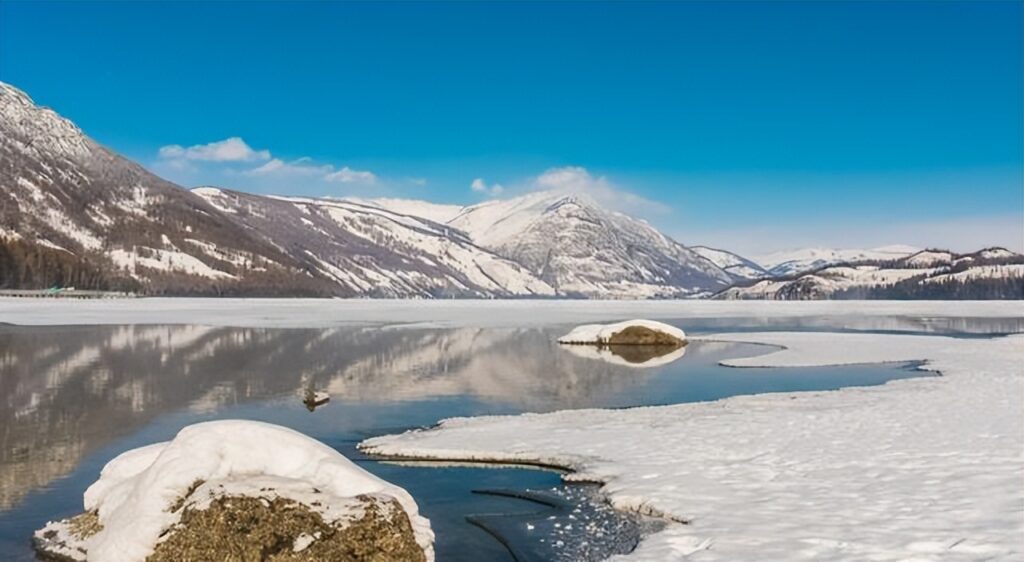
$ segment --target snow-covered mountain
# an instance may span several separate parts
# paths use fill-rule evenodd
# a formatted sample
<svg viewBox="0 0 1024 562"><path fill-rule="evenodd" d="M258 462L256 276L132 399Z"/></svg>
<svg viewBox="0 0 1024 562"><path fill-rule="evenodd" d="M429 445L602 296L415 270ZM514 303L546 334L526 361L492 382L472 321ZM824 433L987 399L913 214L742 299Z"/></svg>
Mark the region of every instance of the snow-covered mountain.
<svg viewBox="0 0 1024 562"><path fill-rule="evenodd" d="M464 207L398 199L326 199L260 196L212 188L201 188L193 191L278 247L355 293L382 296L579 296L595 298L643 298L681 296L718 290L730 284L732 278L717 266L655 230L645 222L603 209L585 196L554 192L539 192L512 199Z"/></svg>
<svg viewBox="0 0 1024 562"><path fill-rule="evenodd" d="M894 245L870 249L848 249L806 248L795 250L777 252L761 256L755 257L754 261L762 266L773 277L792 275L814 270L834 264L854 262L868 260L887 260L898 259L920 251L920 248L901 245Z"/></svg>
<svg viewBox="0 0 1024 562"><path fill-rule="evenodd" d="M1005 294L1004 280L1015 280L1024 258L995 247L969 255L899 246L862 250L815 249L778 253L754 261L714 247L686 247L643 221L604 208L584 194L549 190L465 207L402 199L323 199L263 196L210 187L187 190L160 178L93 141L68 120L36 104L22 91L0 82L0 287L44 288L52 286L133 290L145 294L425 297L506 297L667 298L718 294L723 298L826 298L882 289L922 294L968 285Z"/></svg>
<svg viewBox="0 0 1024 562"><path fill-rule="evenodd" d="M132 288L154 293L168 292L219 293L229 292L274 293L288 281L289 294L325 294L326 284L300 274L299 264L276 248L254 236L195 195L146 171L140 166L95 143L76 126L49 109L35 105L24 92L0 82L0 241L5 251L0 254L0 286L30 286L73 285L101 288Z"/></svg>
<svg viewBox="0 0 1024 562"><path fill-rule="evenodd" d="M732 252L703 246L693 246L691 249L726 271L735 279L758 279L771 276L766 269L757 263Z"/></svg>
<svg viewBox="0 0 1024 562"><path fill-rule="evenodd" d="M802 300L837 298L885 298L908 299L918 298L955 299L1024 298L1024 256L1002 248L989 248L969 254L956 254L942 250L923 250L898 259L868 259L846 262L841 265L826 266L808 273L762 280L732 287L715 295L721 299Z"/></svg>
<svg viewBox="0 0 1024 562"><path fill-rule="evenodd" d="M309 271L330 279L339 286L338 294L386 297L417 297L472 296L477 297L554 296L554 289L519 265L477 246L462 231L411 213L422 213L436 217L443 206L399 200L380 201L286 197L267 197L208 187L192 190L221 211L247 227L255 235L274 245L306 265Z"/></svg>
<svg viewBox="0 0 1024 562"><path fill-rule="evenodd" d="M648 298L688 296L718 290L729 285L733 279L724 270L692 250L666 236L645 222L603 208L585 195L551 191L532 193L508 200L494 200L467 207L449 221L448 225L462 230L476 243L520 264L553 287L562 295L604 298Z"/></svg>
<svg viewBox="0 0 1024 562"><path fill-rule="evenodd" d="M76 285L83 288L126 288L149 294L255 294L411 297L474 297L569 296L624 298L684 296L718 291L732 282L729 273L641 221L602 208L584 196L548 192L466 207L397 199L315 199L259 196L214 188L182 189L94 142L71 122L40 106L15 87L0 83L0 246L0 286L40 287Z"/></svg>

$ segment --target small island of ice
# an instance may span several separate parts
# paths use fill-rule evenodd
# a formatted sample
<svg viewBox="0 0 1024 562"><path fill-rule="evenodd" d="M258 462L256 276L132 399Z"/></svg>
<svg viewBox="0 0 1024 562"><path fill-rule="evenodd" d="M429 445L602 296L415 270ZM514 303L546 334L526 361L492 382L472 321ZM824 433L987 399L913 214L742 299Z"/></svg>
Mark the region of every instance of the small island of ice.
<svg viewBox="0 0 1024 562"><path fill-rule="evenodd" d="M103 468L99 479L84 494L85 514L48 524L34 535L40 551L62 559L119 562L194 559L223 559L229 555L257 559L277 552L291 560L335 559L389 561L433 560L433 534L428 520L420 515L414 499L403 489L366 472L333 449L302 434L283 427L253 421L228 420L197 424L182 429L172 441L147 446L120 454Z"/></svg>
<svg viewBox="0 0 1024 562"><path fill-rule="evenodd" d="M654 321L639 319L609 324L591 324L578 326L557 340L561 344L623 345L663 345L680 346L686 344L686 336L684 331L668 324Z"/></svg>

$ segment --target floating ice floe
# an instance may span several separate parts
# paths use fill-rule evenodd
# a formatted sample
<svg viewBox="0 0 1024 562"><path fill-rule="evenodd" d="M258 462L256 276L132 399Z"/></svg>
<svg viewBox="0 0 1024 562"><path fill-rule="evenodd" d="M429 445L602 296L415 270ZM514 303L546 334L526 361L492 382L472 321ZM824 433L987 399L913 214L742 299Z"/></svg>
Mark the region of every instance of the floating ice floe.
<svg viewBox="0 0 1024 562"><path fill-rule="evenodd" d="M228 420L191 425L181 430L172 441L150 445L121 454L104 467L98 480L84 492L84 515L49 523L34 534L37 548L46 554L78 561L123 562L192 559L224 559L229 554L249 553L258 558L277 552L300 555L299 560L339 559L387 561L433 560L433 534L428 520L420 515L416 503L406 491L367 472L330 447L293 430L261 422Z"/></svg>
<svg viewBox="0 0 1024 562"><path fill-rule="evenodd" d="M662 322L639 319L609 324L589 324L576 327L567 334L558 339L558 343L567 344L624 345L664 345L675 346L684 345L686 341L686 336L683 330Z"/></svg>

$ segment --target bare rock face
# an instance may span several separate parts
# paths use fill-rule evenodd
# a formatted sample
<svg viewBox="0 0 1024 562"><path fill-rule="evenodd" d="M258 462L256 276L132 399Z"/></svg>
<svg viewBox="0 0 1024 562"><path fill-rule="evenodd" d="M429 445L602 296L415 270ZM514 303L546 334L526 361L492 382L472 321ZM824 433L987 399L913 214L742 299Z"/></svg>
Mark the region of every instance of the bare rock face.
<svg viewBox="0 0 1024 562"><path fill-rule="evenodd" d="M671 334L644 326L629 326L611 335L606 341L606 345L613 346L630 346L634 345L651 346L666 346L677 347L682 345L686 342Z"/></svg>
<svg viewBox="0 0 1024 562"><path fill-rule="evenodd" d="M74 562L86 560L87 550L84 542L102 529L97 513L91 511L63 520L49 523L42 529L36 532L33 538L33 542L39 555L44 559L62 562Z"/></svg>
<svg viewBox="0 0 1024 562"><path fill-rule="evenodd" d="M395 501L381 501L368 496L360 496L362 516L342 524L326 522L320 514L297 502L283 498L270 499L241 496L225 496L212 501L204 510L185 507L179 522L148 558L148 562L176 562L184 560L299 561L339 560L364 561L425 561L424 551L417 545L408 517Z"/></svg>
<svg viewBox="0 0 1024 562"><path fill-rule="evenodd" d="M247 496L223 496L200 509L183 502L180 522L170 529L148 558L146 562L179 562L185 560L220 560L294 562L311 562L329 560L388 562L416 562L427 560L423 550L417 543L408 517L398 502L366 496L359 496L362 515L344 523L325 521L320 513L296 501L279 497L272 500ZM87 540L103 528L95 511L50 524L36 535L35 542L37 549L44 557L61 561L88 561Z"/></svg>

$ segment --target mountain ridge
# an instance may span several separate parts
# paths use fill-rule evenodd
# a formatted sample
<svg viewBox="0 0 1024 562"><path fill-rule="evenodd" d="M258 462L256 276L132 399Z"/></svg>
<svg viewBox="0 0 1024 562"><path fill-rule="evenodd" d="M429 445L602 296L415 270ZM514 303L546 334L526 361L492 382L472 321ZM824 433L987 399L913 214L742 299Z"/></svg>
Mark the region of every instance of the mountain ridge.
<svg viewBox="0 0 1024 562"><path fill-rule="evenodd" d="M971 294L970 285L986 286L984 294L1012 294L1021 256L998 247L967 254L899 245L859 251L815 248L772 254L762 263L716 247L683 245L642 220L600 206L585 192L554 189L462 206L393 198L320 198L262 195L209 186L189 190L161 178L98 143L53 110L35 105L27 94L0 81L0 288L76 287L128 291L149 295L286 296L421 298L693 298L830 298L834 295L895 295L936 294L936 287Z"/></svg>
<svg viewBox="0 0 1024 562"><path fill-rule="evenodd" d="M0 186L0 230L6 247L5 260L19 263L15 283L65 286L80 270L103 270L106 284L155 294L186 292L193 294L279 294L284 279L294 278L298 264L276 249L257 240L194 194L153 174L95 142L71 122L50 109L36 106L24 92L0 83ZM325 294L317 280L297 279L288 290L294 294ZM28 272L25 253L43 261ZM206 248L191 243L199 240Z"/></svg>
<svg viewBox="0 0 1024 562"><path fill-rule="evenodd" d="M1024 299L1024 256L1000 247L991 247L973 252L960 254L938 249L924 249L900 258L856 260L827 265L816 269L778 277L749 280L719 292L712 298L730 300L792 300L849 299Z"/></svg>

